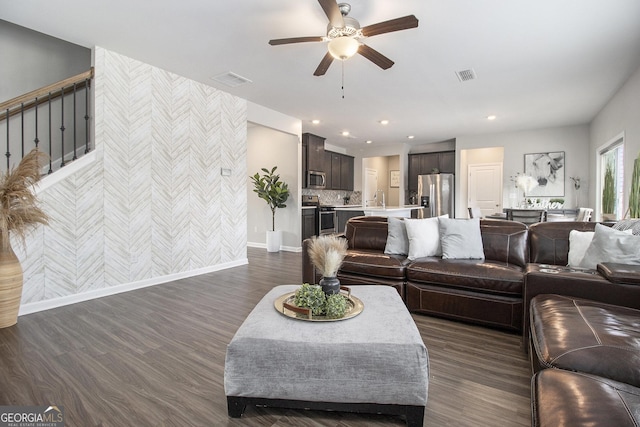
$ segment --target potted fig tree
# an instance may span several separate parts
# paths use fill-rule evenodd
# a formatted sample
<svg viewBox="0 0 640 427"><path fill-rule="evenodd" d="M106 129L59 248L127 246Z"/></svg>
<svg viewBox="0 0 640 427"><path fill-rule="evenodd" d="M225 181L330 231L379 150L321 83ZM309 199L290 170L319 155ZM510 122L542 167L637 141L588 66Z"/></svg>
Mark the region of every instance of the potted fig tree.
<svg viewBox="0 0 640 427"><path fill-rule="evenodd" d="M287 184L280 180L280 176L276 173L277 165L270 170L266 168L261 168L262 176L259 172L250 177L254 185L253 191L262 199L265 200L272 212L272 229L266 233L266 243L268 252L279 252L282 239L281 230L275 230L275 219L276 209L286 207L285 203L289 197L290 192Z"/></svg>

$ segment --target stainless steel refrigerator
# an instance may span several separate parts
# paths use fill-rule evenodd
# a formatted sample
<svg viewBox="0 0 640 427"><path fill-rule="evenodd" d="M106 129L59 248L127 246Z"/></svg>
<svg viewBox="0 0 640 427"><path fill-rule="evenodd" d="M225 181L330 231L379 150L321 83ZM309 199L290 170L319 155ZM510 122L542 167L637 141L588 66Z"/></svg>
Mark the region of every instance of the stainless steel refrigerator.
<svg viewBox="0 0 640 427"><path fill-rule="evenodd" d="M455 182L453 174L442 173L440 174L418 175L418 200L423 209L419 210L418 215L421 218L435 217L448 214L450 218L454 218L454 184Z"/></svg>

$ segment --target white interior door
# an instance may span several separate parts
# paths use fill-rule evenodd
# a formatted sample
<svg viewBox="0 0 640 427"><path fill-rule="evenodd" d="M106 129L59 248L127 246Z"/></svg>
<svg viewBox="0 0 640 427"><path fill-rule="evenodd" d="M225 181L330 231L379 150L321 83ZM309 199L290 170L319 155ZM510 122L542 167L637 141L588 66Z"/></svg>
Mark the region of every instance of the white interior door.
<svg viewBox="0 0 640 427"><path fill-rule="evenodd" d="M363 198L364 206L365 207L375 206L376 204L375 198L376 192L378 188L378 170L374 169L365 168L365 177Z"/></svg>
<svg viewBox="0 0 640 427"><path fill-rule="evenodd" d="M468 207L479 207L483 216L489 215L502 211L502 193L503 189L502 176L502 171L503 167L502 163L489 163L485 164L470 164L468 167Z"/></svg>

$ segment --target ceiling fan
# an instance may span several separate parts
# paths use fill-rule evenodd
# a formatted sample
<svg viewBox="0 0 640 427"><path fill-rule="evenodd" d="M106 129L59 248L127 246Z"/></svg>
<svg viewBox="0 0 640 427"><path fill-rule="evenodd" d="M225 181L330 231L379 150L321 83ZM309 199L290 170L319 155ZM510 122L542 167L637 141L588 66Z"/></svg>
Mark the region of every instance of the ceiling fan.
<svg viewBox="0 0 640 427"><path fill-rule="evenodd" d="M394 65L393 61L360 41L365 38L391 32L418 27L418 20L414 15L410 15L366 26L362 28L357 20L351 17L347 16L351 9L350 5L346 3L336 3L336 0L317 0L329 19L326 36L299 37L279 39L273 39L269 41L269 45L277 45L306 42L328 42L328 51L313 74L320 77L325 74L334 59L345 60L358 53L383 69L387 69Z"/></svg>

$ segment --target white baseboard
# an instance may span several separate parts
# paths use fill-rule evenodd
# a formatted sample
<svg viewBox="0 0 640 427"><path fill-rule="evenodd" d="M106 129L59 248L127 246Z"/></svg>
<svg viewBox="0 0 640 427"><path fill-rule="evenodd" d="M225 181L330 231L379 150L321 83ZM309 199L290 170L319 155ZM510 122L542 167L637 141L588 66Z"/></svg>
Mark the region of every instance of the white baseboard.
<svg viewBox="0 0 640 427"><path fill-rule="evenodd" d="M280 250L282 251L291 252L302 252L302 248L301 246L297 247L287 246L281 246ZM266 243L252 242L247 242L247 247L250 247L262 249L267 249Z"/></svg>
<svg viewBox="0 0 640 427"><path fill-rule="evenodd" d="M248 264L248 259L244 258L239 260L213 266L203 268L139 281L95 290L83 293L50 299L21 305L19 312L19 316L25 315L94 299L138 289L161 284L177 280L200 275Z"/></svg>

